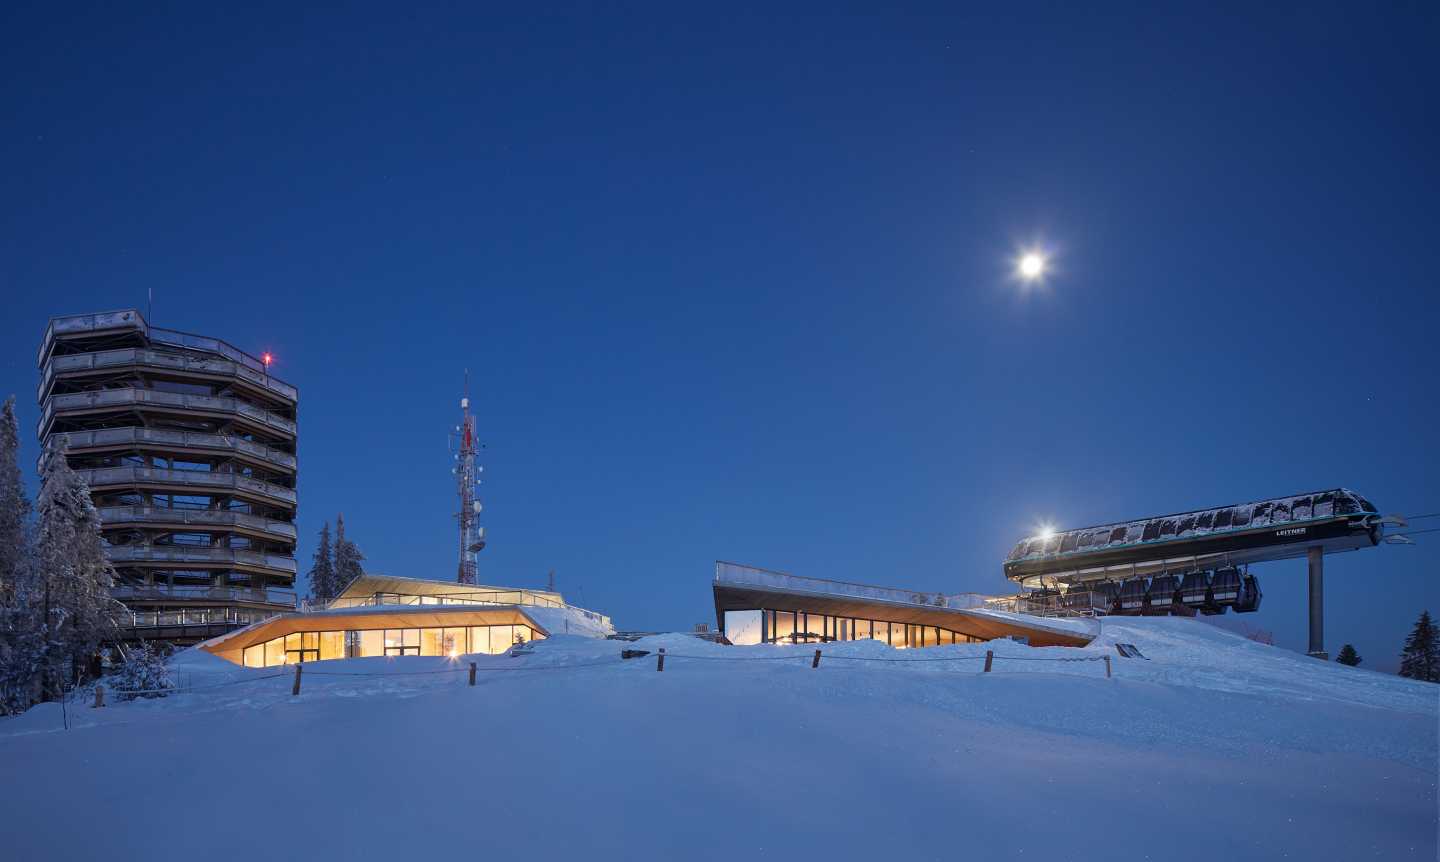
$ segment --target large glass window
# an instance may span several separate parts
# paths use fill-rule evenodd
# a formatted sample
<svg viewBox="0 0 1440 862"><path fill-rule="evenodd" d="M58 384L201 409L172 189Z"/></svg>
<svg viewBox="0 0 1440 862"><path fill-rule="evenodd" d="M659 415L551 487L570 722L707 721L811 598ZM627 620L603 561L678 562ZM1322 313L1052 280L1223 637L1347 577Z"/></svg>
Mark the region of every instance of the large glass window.
<svg viewBox="0 0 1440 862"><path fill-rule="evenodd" d="M345 631L334 631L332 632L322 632L318 634L319 640L319 660L326 660L345 658Z"/></svg>
<svg viewBox="0 0 1440 862"><path fill-rule="evenodd" d="M359 650L357 655L361 657L379 657L385 655L384 630L365 630L359 632Z"/></svg>
<svg viewBox="0 0 1440 862"><path fill-rule="evenodd" d="M471 651L468 646L467 630L463 628L451 627L443 630L442 654L453 658Z"/></svg>
<svg viewBox="0 0 1440 862"><path fill-rule="evenodd" d="M268 666L280 665L285 663L285 643L284 638L277 638L266 642L264 646L265 652L265 665Z"/></svg>
<svg viewBox="0 0 1440 862"><path fill-rule="evenodd" d="M795 631L795 613L784 611L775 611L771 624L771 640L776 643L791 642Z"/></svg>
<svg viewBox="0 0 1440 862"><path fill-rule="evenodd" d="M246 648L243 652L243 663L245 667L261 667L265 666L265 655L264 644L259 644Z"/></svg>
<svg viewBox="0 0 1440 862"><path fill-rule="evenodd" d="M825 619L823 615L815 614L803 614L804 623L797 628L797 642L823 641L825 629Z"/></svg>
<svg viewBox="0 0 1440 862"><path fill-rule="evenodd" d="M762 637L762 612L758 610L748 610L744 611L725 611L724 616L724 634L734 645L752 645L761 643Z"/></svg>
<svg viewBox="0 0 1440 862"><path fill-rule="evenodd" d="M384 648L386 656L407 655L418 655L420 650L420 629L386 629L384 636Z"/></svg>

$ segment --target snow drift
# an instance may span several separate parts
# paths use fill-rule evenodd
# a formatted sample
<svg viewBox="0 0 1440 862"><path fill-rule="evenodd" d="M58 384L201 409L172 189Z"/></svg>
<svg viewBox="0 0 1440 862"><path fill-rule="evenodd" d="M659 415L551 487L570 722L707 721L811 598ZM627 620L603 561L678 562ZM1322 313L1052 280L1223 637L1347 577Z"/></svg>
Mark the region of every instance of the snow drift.
<svg viewBox="0 0 1440 862"><path fill-rule="evenodd" d="M14 859L347 858L520 855L533 859L957 859L1435 859L1438 687L1322 662L1252 642L1195 620L1129 618L1104 621L1087 649L1034 649L1008 642L896 651L872 641L824 645L819 668L811 669L814 647L721 647L684 635L655 636L632 644L561 635L536 644L532 655L348 660L307 665L299 697L292 697L290 669L244 669L191 649L176 658L173 672L191 692L96 710L72 703L66 732L58 704L0 722L0 815ZM1147 659L1119 658L1114 643L1135 643ZM1100 661L1038 661L1112 656L1113 679ZM620 661L621 648L653 651L642 659ZM994 673L982 673L985 650L995 652ZM654 652L667 651L665 672L656 673ZM467 686L469 661L477 663L477 686Z"/></svg>

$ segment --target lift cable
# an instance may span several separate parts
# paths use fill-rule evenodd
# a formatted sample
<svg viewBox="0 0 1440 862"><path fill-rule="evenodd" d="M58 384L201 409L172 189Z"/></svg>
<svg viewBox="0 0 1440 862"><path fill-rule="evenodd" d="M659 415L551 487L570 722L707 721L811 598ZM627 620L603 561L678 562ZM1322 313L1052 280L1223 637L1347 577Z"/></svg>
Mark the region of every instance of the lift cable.
<svg viewBox="0 0 1440 862"><path fill-rule="evenodd" d="M1430 528L1422 530L1417 530L1394 533L1388 533L1387 536L1409 536L1428 533L1440 532L1440 527L1435 528Z"/></svg>

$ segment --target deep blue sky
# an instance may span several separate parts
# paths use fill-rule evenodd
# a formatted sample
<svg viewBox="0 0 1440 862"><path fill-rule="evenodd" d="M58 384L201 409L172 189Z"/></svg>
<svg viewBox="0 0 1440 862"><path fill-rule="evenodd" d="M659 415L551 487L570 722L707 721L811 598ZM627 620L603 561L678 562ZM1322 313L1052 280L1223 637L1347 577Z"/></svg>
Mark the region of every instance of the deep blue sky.
<svg viewBox="0 0 1440 862"><path fill-rule="evenodd" d="M827 577L943 591L1004 591L999 561L1039 521L1074 526L1347 484L1389 511L1440 512L1437 424L1440 133L1434 108L1440 23L1435 4L1197 5L1148 12L1133 4L945 5L876 11L561 7L379 6L339 10L6 6L0 13L0 288L5 296L0 391L19 393L27 436L34 433L35 349L48 315L143 306L154 287L156 322L277 354L276 374L301 387L301 565L322 521L341 511L376 571L445 578L454 573L453 489L446 438L468 366L486 450L484 582L537 586L552 567L565 594L631 628L675 628L713 619L708 585L716 557ZM1387 547L1328 559L1328 647L1351 640L1371 665L1389 668L1419 610L1440 611L1440 533L1411 548ZM1305 648L1304 562L1263 566L1264 610L1245 620ZM1057 272L1042 291L1021 292L1006 276L1016 248L1037 241L1053 251Z"/></svg>

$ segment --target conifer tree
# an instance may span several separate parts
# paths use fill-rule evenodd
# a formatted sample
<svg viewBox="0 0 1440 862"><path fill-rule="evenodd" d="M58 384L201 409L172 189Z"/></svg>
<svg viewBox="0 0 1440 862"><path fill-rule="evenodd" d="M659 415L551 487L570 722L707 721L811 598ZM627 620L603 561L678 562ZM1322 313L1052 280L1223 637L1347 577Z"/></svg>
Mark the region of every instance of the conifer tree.
<svg viewBox="0 0 1440 862"><path fill-rule="evenodd" d="M19 436L12 395L0 409L0 715L19 714L39 700L39 673L44 650L44 633L41 625L29 528L31 504L22 482L18 459Z"/></svg>
<svg viewBox="0 0 1440 862"><path fill-rule="evenodd" d="M332 600L339 591L335 566L333 557L329 522L327 521L320 530L319 545L314 555L312 568L309 573L310 589L310 596L313 601L322 603Z"/></svg>
<svg viewBox="0 0 1440 862"><path fill-rule="evenodd" d="M1401 664L1399 675L1414 679L1440 683L1440 643L1437 639L1435 628L1427 609L1420 616L1405 643L1401 656Z"/></svg>
<svg viewBox="0 0 1440 862"><path fill-rule="evenodd" d="M125 661L108 679L116 694L116 700L121 702L141 698L156 698L165 696L165 690L174 688L174 681L168 663L169 648L164 645L147 642L130 649Z"/></svg>
<svg viewBox="0 0 1440 862"><path fill-rule="evenodd" d="M23 484L19 462L19 441L18 426L14 411L15 399L12 394L0 408L0 603L4 603L7 596L14 592L24 574L29 555L28 528L31 505Z"/></svg>
<svg viewBox="0 0 1440 862"><path fill-rule="evenodd" d="M1353 667L1359 665L1363 660L1356 651L1353 645L1346 643L1341 649L1336 659L1337 663Z"/></svg>
<svg viewBox="0 0 1440 862"><path fill-rule="evenodd" d="M44 639L41 673L42 699L58 698L66 682L77 680L87 672L103 638L115 631L114 614L120 607L108 594L115 572L104 556L99 518L86 483L67 465L63 437L44 457L41 470L42 486L37 502L38 524L35 555Z"/></svg>
<svg viewBox="0 0 1440 862"><path fill-rule="evenodd" d="M357 546L346 537L342 513L337 516L334 546L334 564L335 590L337 594L363 573L361 564L364 558Z"/></svg>

